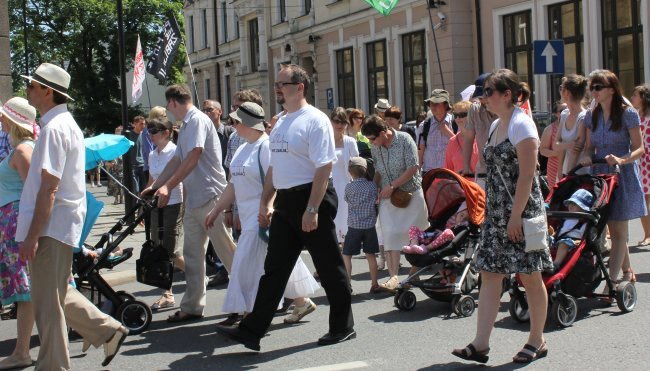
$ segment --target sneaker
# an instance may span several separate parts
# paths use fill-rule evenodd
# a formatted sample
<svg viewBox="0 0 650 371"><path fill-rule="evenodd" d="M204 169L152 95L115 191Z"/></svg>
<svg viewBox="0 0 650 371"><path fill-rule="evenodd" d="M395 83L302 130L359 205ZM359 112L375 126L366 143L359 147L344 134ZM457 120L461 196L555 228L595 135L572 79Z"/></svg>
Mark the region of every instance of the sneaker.
<svg viewBox="0 0 650 371"><path fill-rule="evenodd" d="M295 306L291 315L284 319L284 323L290 324L294 324L300 321L304 317L309 314L315 311L317 306L310 299L306 299L307 301L304 306Z"/></svg>

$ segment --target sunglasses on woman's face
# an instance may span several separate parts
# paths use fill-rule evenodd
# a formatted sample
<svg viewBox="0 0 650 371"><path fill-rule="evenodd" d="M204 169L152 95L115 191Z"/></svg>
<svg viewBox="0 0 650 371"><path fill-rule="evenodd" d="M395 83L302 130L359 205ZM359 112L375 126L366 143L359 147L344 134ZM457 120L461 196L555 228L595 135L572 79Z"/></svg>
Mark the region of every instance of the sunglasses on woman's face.
<svg viewBox="0 0 650 371"><path fill-rule="evenodd" d="M491 87L486 87L482 90L484 91L483 97L491 97L496 91L496 89Z"/></svg>
<svg viewBox="0 0 650 371"><path fill-rule="evenodd" d="M602 84L594 84L589 87L590 91L596 91L598 92L605 88L607 88L609 87Z"/></svg>
<svg viewBox="0 0 650 371"><path fill-rule="evenodd" d="M468 114L467 112L458 112L454 113L454 115L456 118L466 118Z"/></svg>

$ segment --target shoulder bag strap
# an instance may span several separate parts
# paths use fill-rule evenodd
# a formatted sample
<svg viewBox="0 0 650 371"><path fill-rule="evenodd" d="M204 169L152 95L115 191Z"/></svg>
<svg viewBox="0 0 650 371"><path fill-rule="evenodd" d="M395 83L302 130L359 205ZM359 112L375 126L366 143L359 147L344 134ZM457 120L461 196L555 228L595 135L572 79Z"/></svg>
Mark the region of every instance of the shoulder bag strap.
<svg viewBox="0 0 650 371"><path fill-rule="evenodd" d="M268 138L261 143L259 148L258 149L257 157L258 163L258 167L260 175L262 186L262 188L264 188L265 176L261 163L261 149L264 142L268 141Z"/></svg>
<svg viewBox="0 0 650 371"><path fill-rule="evenodd" d="M393 182L392 181L389 170L384 160L382 151L381 146L377 148L379 149L378 150L385 170L386 170L386 174L389 179L389 184ZM388 154L388 149L387 152Z"/></svg>

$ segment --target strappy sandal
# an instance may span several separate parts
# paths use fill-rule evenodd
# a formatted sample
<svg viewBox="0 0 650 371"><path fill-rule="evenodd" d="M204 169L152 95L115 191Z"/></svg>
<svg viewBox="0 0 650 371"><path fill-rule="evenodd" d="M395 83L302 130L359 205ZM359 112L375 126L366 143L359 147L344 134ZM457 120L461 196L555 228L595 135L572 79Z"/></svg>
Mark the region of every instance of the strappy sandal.
<svg viewBox="0 0 650 371"><path fill-rule="evenodd" d="M637 246L645 246L650 245L650 237L645 237L645 238L637 243Z"/></svg>
<svg viewBox="0 0 650 371"><path fill-rule="evenodd" d="M635 283L637 281L635 273L631 267L624 271L622 281L627 281L631 283Z"/></svg>
<svg viewBox="0 0 650 371"><path fill-rule="evenodd" d="M536 360L547 356L548 352L548 347L544 341L539 348L535 348L535 347L529 344L524 345L522 351L518 352L513 358L513 363L527 364L532 362ZM526 353L524 350L530 351Z"/></svg>
<svg viewBox="0 0 650 371"><path fill-rule="evenodd" d="M488 355L490 348L484 349L486 350L477 351L473 344L470 343L464 348L460 350L456 349L452 351L452 355L453 355L465 360L474 361L480 363L486 363L489 359Z"/></svg>

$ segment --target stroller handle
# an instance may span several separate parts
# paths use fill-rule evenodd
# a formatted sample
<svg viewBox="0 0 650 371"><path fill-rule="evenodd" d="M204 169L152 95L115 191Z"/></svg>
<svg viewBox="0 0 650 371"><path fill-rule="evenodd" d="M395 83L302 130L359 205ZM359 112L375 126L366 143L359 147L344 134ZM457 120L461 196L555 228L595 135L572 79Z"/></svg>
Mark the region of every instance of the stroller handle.
<svg viewBox="0 0 650 371"><path fill-rule="evenodd" d="M592 213L586 212L581 212L559 211L548 211L546 214L548 219L586 219L596 223L598 222L598 217Z"/></svg>
<svg viewBox="0 0 650 371"><path fill-rule="evenodd" d="M584 166L586 165L579 164L569 171L568 176L573 176L579 170L590 165ZM592 157L592 165L595 164L607 164L607 161L604 159L593 159ZM620 166L618 165L614 165L614 173L619 174L620 172Z"/></svg>

